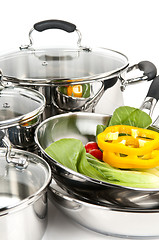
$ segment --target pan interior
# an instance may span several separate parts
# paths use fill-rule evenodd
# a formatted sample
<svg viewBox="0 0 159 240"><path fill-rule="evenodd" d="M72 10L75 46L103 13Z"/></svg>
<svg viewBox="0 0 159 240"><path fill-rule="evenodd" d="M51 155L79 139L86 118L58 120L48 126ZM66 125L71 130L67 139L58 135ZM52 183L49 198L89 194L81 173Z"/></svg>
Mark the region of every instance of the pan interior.
<svg viewBox="0 0 159 240"><path fill-rule="evenodd" d="M73 114L62 114L59 116L51 118L43 122L39 127L37 131L37 135L38 141L43 149L46 149L51 143L56 141L62 138L75 138L80 140L85 144L89 141L93 141L95 140L96 132L96 128L98 124L103 124L103 125L107 124L110 118L109 116L95 114L85 113L77 113Z"/></svg>

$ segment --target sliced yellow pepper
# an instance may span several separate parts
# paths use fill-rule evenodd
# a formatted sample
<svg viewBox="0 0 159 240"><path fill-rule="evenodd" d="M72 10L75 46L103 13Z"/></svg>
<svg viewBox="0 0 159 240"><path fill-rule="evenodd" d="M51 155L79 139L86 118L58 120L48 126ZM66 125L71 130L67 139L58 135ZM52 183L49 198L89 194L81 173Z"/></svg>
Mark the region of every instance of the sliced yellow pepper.
<svg viewBox="0 0 159 240"><path fill-rule="evenodd" d="M97 138L98 142L98 146L103 150L103 161L109 164L114 167L127 169L132 168L151 168L155 167L159 165L159 133L151 130L139 128L134 127L125 125L117 125L115 126L107 127L104 132L98 134ZM119 134L117 139L110 139L111 133L115 133L118 132Z"/></svg>
<svg viewBox="0 0 159 240"><path fill-rule="evenodd" d="M102 133L98 134L97 138L98 142L98 146L104 151L104 150L112 152L120 153L128 155L134 154L139 155L144 155L149 152L158 147L159 147L159 133L156 132L151 130L139 128L134 127L126 125L114 125L116 126L111 126L106 128ZM141 138L146 138L152 140L147 142L146 142L143 147L131 147L131 148L122 144L122 145L117 142L115 142L109 141L111 140L107 138L107 134L110 134L110 132L119 132L119 134L126 134L130 136L132 136L132 129L136 129L138 134L138 137ZM133 138L136 139L138 138Z"/></svg>
<svg viewBox="0 0 159 240"><path fill-rule="evenodd" d="M109 164L114 167L119 168L125 169L134 168L141 168L146 169L153 168L159 165L159 150L153 150L149 156L149 154L142 156L133 155L121 156L113 152L109 152L105 151L103 153L103 161Z"/></svg>

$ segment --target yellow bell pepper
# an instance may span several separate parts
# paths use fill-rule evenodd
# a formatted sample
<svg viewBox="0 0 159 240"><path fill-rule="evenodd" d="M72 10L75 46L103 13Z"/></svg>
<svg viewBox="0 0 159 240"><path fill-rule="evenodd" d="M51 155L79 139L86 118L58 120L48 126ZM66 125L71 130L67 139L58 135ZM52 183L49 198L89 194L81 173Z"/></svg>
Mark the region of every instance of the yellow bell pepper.
<svg viewBox="0 0 159 240"><path fill-rule="evenodd" d="M134 127L125 125L118 125L112 126L106 128L102 133L98 134L97 138L98 142L98 146L103 150L103 161L109 164L114 167L127 169L132 168L151 168L155 167L159 165L159 133L151 130L139 128ZM118 138L114 138L113 134L111 140L111 133L118 133Z"/></svg>
<svg viewBox="0 0 159 240"><path fill-rule="evenodd" d="M149 154L141 156L133 155L122 156L113 152L109 152L105 151L103 153L103 161L114 167L118 168L127 169L132 168L136 168L141 169L139 168L146 169L153 168L159 165L159 150L154 150Z"/></svg>
<svg viewBox="0 0 159 240"><path fill-rule="evenodd" d="M111 126L106 128L102 133L98 134L97 138L98 142L98 146L104 151L104 150L108 151L113 152L130 155L136 154L137 155L144 155L149 152L158 147L159 147L159 133L156 132L151 130L134 127L126 125L114 125L116 126ZM150 139L150 141L146 142L143 147L131 147L131 148L125 145L121 144L118 143L120 142L114 142L107 138L107 134L110 134L110 132L115 133L113 132L117 132L120 134L126 134L130 136L132 136L132 129L135 130L133 129L137 130L138 138L140 138ZM133 138L136 139L138 139L137 138Z"/></svg>

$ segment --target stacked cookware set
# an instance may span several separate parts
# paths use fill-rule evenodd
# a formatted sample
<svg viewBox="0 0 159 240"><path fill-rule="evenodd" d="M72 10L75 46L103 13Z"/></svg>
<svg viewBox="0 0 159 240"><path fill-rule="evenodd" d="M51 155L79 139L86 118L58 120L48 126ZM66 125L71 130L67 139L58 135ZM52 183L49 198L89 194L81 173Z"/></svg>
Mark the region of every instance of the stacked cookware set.
<svg viewBox="0 0 159 240"><path fill-rule="evenodd" d="M21 46L19 51L6 54L0 57L0 84L0 137L1 143L0 154L1 158L0 171L0 226L2 239L34 239L41 239L46 229L47 223L47 210L48 204L47 193L49 192L50 200L76 221L89 229L109 235L144 238L159 237L158 225L159 217L159 190L147 190L122 187L96 180L75 172L59 164L45 153L45 148L58 139L66 137L76 137L85 143L95 138L95 129L97 124L104 124L110 120L110 115L117 107L123 105L122 92L128 84L149 80L153 80L152 84L142 106L151 113L158 99L156 90L158 86L157 68L149 61L144 61L130 67L126 56L116 51L100 48L85 47L81 45L81 34L74 24L59 20L47 20L35 24L29 33L29 44ZM48 29L60 29L70 33L78 34L77 48L56 48L34 49L32 35L34 31L42 32ZM70 96L64 92L65 86L83 85L89 89L89 96ZM142 76L127 79L127 74L137 68ZM123 222L119 228L119 222ZM92 218L96 219L95 223Z"/></svg>

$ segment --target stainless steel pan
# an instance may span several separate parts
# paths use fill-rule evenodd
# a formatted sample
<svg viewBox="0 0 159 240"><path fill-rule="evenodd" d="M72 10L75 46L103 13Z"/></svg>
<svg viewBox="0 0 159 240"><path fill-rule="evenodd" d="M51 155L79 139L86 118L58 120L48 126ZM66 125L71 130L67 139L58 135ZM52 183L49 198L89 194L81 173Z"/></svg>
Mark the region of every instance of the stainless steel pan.
<svg viewBox="0 0 159 240"><path fill-rule="evenodd" d="M96 125L101 124L106 125L112 116L108 115L105 115L90 113L69 113L65 114L62 114L58 116L55 116L44 121L39 125L35 132L35 141L39 147L43 155L48 161L52 169L53 177L59 185L66 189L73 194L81 198L82 197L86 199L91 199L91 201L104 203L109 202L116 204L120 206L125 206L133 208L149 208L159 207L159 189L143 189L119 186L96 180L71 170L57 162L48 155L45 150L51 143L58 140L62 138L66 138L70 137L79 139L85 144L90 141L95 140L96 132ZM158 86L159 82L159 78L157 77L152 84L149 91L144 104L147 109L148 107L151 113L151 107L153 108L157 101L159 97L152 98L154 88ZM158 127L153 124L152 127Z"/></svg>
<svg viewBox="0 0 159 240"><path fill-rule="evenodd" d="M149 239L158 239L159 235L159 230L158 226L159 218L159 208L151 209L132 209L120 207L109 203L107 203L103 206L99 204L94 204L89 200L81 200L69 194L61 188L53 181L52 182L49 188L49 197L53 204L61 210L65 214L69 217L75 222L91 230L104 234L108 236L112 236L121 238L126 239Z"/></svg>

